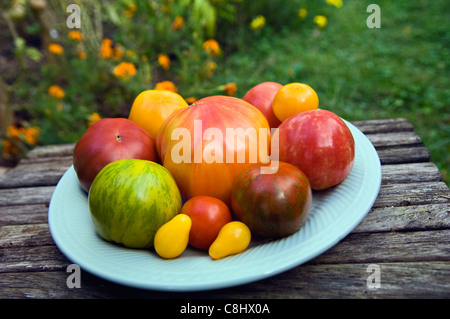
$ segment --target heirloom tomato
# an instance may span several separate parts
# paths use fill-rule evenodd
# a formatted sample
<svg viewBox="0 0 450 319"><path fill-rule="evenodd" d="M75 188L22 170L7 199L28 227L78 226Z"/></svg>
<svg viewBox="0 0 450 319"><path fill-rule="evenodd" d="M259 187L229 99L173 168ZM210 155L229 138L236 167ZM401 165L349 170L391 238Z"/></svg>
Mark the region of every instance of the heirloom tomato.
<svg viewBox="0 0 450 319"><path fill-rule="evenodd" d="M279 89L283 87L281 84L274 82L263 82L253 87L244 95L243 100L248 102L260 110L266 118L271 128L277 128L282 122L277 118L273 112L272 105L273 100Z"/></svg>
<svg viewBox="0 0 450 319"><path fill-rule="evenodd" d="M312 203L312 191L308 179L302 171L293 165L282 162L278 162L278 169L276 173L272 174L261 174L260 166L256 166L245 171L237 178L233 186L232 193L232 210L235 216L247 225L253 233L262 237L273 238L281 238L292 234L299 230L304 223L310 211Z"/></svg>
<svg viewBox="0 0 450 319"><path fill-rule="evenodd" d="M197 195L203 195L215 197L230 205L231 186L236 177L245 169L257 163L269 161L270 133L270 128L264 115L255 107L241 99L225 96L211 96L202 99L187 107L172 114L163 124L156 138L156 145L163 165L171 172L177 183L185 200Z"/></svg>
<svg viewBox="0 0 450 319"><path fill-rule="evenodd" d="M208 249L217 236L221 228L227 223L232 221L232 215L227 205L219 199L212 197L199 195L201 196L195 196L186 201L181 210L182 213L190 217L192 221L192 225L189 236L189 244L200 249Z"/></svg>
<svg viewBox="0 0 450 319"><path fill-rule="evenodd" d="M111 163L104 167L96 177L91 187L88 198L89 209L94 228L101 237L108 241L118 243L131 248L153 248L155 234L159 228L174 217L180 212L182 205L181 195L173 178L163 166L154 162L135 159L123 159Z"/></svg>
<svg viewBox="0 0 450 319"><path fill-rule="evenodd" d="M279 157L280 161L288 162L296 166L306 174L313 190L321 190L329 188L342 182L350 172L353 166L355 154L355 142L350 130L342 119L332 112L325 110L314 110L297 114L291 117L282 123L274 134L278 134L279 144Z"/></svg>
<svg viewBox="0 0 450 319"><path fill-rule="evenodd" d="M148 160L158 162L154 139L149 134L135 123L125 118L106 118L98 121L88 128L84 134L78 141L74 149L73 160L73 165L76 172L80 185L87 193L95 177L103 167L112 162L124 158Z"/></svg>
<svg viewBox="0 0 450 319"><path fill-rule="evenodd" d="M134 101L129 114L129 119L139 125L149 133L154 139L160 127L166 118L173 112L188 106L187 102L178 94L174 92L166 90L146 90L139 94Z"/></svg>
<svg viewBox="0 0 450 319"><path fill-rule="evenodd" d="M279 89L273 100L272 106L274 114L282 122L291 116L301 112L318 109L319 103L319 99L317 94L313 88L306 84L300 83L290 83Z"/></svg>
<svg viewBox="0 0 450 319"><path fill-rule="evenodd" d="M215 241L210 246L208 251L211 258L215 260L221 259L226 257L232 255L240 253L246 249L249 245L251 241L251 232L249 228L243 223L239 221L231 221L222 227Z"/></svg>
<svg viewBox="0 0 450 319"><path fill-rule="evenodd" d="M175 258L182 254L188 246L189 240L189 236L192 224L191 218L189 216L180 213L172 219L160 227L156 233L154 239L154 247L157 254L163 258L170 259Z"/></svg>

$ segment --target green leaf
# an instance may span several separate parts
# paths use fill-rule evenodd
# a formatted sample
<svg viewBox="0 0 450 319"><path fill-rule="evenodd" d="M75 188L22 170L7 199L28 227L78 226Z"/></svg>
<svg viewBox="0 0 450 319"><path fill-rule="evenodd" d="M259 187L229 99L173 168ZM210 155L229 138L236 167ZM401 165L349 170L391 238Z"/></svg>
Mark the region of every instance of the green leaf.
<svg viewBox="0 0 450 319"><path fill-rule="evenodd" d="M25 50L25 55L29 58L36 62L38 62L41 60L42 56L41 52L37 49L33 47L26 47Z"/></svg>
<svg viewBox="0 0 450 319"><path fill-rule="evenodd" d="M211 4L208 0L195 0L194 2L193 15L195 20L199 22L201 26L205 29L208 37L214 37L216 30L216 24L217 16L216 9Z"/></svg>

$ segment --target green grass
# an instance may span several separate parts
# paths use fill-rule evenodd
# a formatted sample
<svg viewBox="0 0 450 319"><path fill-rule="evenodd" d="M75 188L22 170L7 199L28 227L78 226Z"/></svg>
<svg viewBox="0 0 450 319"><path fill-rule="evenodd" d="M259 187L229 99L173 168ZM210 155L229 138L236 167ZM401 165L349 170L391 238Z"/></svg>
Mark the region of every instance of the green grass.
<svg viewBox="0 0 450 319"><path fill-rule="evenodd" d="M264 81L274 81L284 84L291 82L301 82L310 84L318 93L321 107L331 110L350 121L359 120L403 117L412 122L416 131L431 153L431 158L438 166L445 182L449 185L450 148L450 79L450 25L448 21L450 1L377 1L381 9L381 29L369 29L365 23L369 13L365 10L372 1L347 0L340 9L330 7L326 12L328 23L326 29L318 33L312 21L314 11L303 22L292 22L287 25L267 26L259 33L255 33L253 38L242 38L240 49L225 57L217 71L222 82L235 81L239 88L237 96L241 98L251 86ZM292 7L294 17L298 8ZM239 36L234 40L239 42Z"/></svg>

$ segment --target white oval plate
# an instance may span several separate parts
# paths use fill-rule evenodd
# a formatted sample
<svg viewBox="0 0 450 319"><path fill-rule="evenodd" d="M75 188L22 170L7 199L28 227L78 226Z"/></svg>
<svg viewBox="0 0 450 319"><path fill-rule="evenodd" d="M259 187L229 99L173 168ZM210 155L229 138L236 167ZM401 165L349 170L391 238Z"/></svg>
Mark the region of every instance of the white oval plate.
<svg viewBox="0 0 450 319"><path fill-rule="evenodd" d="M212 260L207 253L188 248L180 257L172 260L164 260L151 250L138 250L126 248L105 241L98 236L91 222L86 193L80 187L73 166L68 169L56 186L50 203L48 220L51 234L57 246L68 259L77 264L84 270L104 279L120 284L138 288L166 291L196 291L223 288L248 283L278 274L308 261L332 247L353 230L370 210L378 194L381 183L381 167L378 155L370 141L353 125L346 121L353 134L356 143L354 167L345 181L329 190L313 193L313 203L311 211L303 227L293 235L282 239L265 242L253 242L245 252L216 261Z"/></svg>

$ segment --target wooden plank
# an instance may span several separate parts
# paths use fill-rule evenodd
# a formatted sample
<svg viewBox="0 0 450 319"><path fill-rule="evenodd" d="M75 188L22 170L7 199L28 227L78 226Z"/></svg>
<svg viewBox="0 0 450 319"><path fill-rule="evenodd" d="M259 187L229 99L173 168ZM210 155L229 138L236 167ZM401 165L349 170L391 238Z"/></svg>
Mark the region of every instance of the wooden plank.
<svg viewBox="0 0 450 319"><path fill-rule="evenodd" d="M1 249L0 270L0 277L2 277L2 273L11 272L25 272L30 271L37 272L47 270L57 270L66 269L71 262L60 252L56 245L52 244L53 245L29 246L20 246L16 247L12 245L9 247L4 247Z"/></svg>
<svg viewBox="0 0 450 319"><path fill-rule="evenodd" d="M20 187L43 186L47 186L56 185L62 176L72 164L72 157L57 157L55 158L46 158L46 161L30 162L26 160L22 161L13 169L0 176L0 188L13 188Z"/></svg>
<svg viewBox="0 0 450 319"><path fill-rule="evenodd" d="M34 224L47 223L48 219L48 204L31 204L29 205L9 206L5 206L1 207L0 212L0 225L13 225Z"/></svg>
<svg viewBox="0 0 450 319"><path fill-rule="evenodd" d="M49 145L36 147L29 152L28 152L26 157L29 159L34 158L50 157L61 156L73 156L73 152L75 145L76 144L63 144L59 145Z"/></svg>
<svg viewBox="0 0 450 319"><path fill-rule="evenodd" d="M407 232L369 233L351 233L335 246L309 262L313 264L365 263L400 262L429 261L450 261L450 229L444 229L446 230Z"/></svg>
<svg viewBox="0 0 450 319"><path fill-rule="evenodd" d="M16 247L20 246L24 247L35 246L50 245L54 245L54 242L52 238L50 233L48 224L33 224L29 225L16 225L0 226L0 248Z"/></svg>
<svg viewBox="0 0 450 319"><path fill-rule="evenodd" d="M374 146L375 148L384 147L394 147L403 146L420 145L424 145L420 138L415 132L411 131L412 132L392 132L380 134L381 133L375 134L366 134L366 136Z"/></svg>
<svg viewBox="0 0 450 319"><path fill-rule="evenodd" d="M414 206L392 207L375 208L371 210L357 227L351 233L378 232L401 231L438 230L450 228L450 202L447 203L439 204L431 204Z"/></svg>
<svg viewBox="0 0 450 319"><path fill-rule="evenodd" d="M0 207L3 206L24 205L31 204L49 204L52 195L55 188L55 186L43 186L39 187L14 188L4 189L0 189Z"/></svg>
<svg viewBox="0 0 450 319"><path fill-rule="evenodd" d="M261 298L257 293L264 294L271 299L282 298L358 298L399 298L399 295L403 298L448 298L450 294L450 287L448 279L450 275L450 262L432 262L428 263L412 262L410 263L379 263L380 269L380 288L369 288L366 283L371 272L367 271L369 263L353 264L319 265L303 265L271 278L262 281L239 287L239 289L226 289L222 291L213 292L215 297L221 297L225 298L230 295L240 298Z"/></svg>
<svg viewBox="0 0 450 319"><path fill-rule="evenodd" d="M443 182L428 182L424 183L394 184L382 185L377 198L372 208L387 207L405 206L418 205L431 204L448 203L450 200L450 191L447 185Z"/></svg>
<svg viewBox="0 0 450 319"><path fill-rule="evenodd" d="M435 164L431 162L426 162L422 163L395 164L391 165L382 165L382 184L394 184L407 183L430 182L437 182L442 181L442 176L439 170Z"/></svg>
<svg viewBox="0 0 450 319"><path fill-rule="evenodd" d="M402 232L362 233L355 232L350 234L333 247L308 263L314 264L331 264L368 262L372 263L383 262L413 262L418 260L423 261L450 261L450 229L430 231ZM2 257L0 261L0 272L29 271L39 271L44 268L55 269L66 267L70 263L62 254L57 247L51 244L52 240L46 229L40 226L34 227L34 231L39 233L33 241L33 236L26 233L30 228L23 227L24 231L22 235L18 235L13 238L6 238L2 240Z"/></svg>
<svg viewBox="0 0 450 319"><path fill-rule="evenodd" d="M18 166L11 170L0 176L0 188L24 187L37 186L44 186L55 185L66 171L72 164L72 157L58 157L56 158L46 158L46 161L28 162L30 161L21 161ZM440 176L439 170L434 170L435 166L433 163L428 163L429 157L429 151L423 146L417 146L417 147L381 149L377 150L382 164L408 163L411 162L427 162L427 164L420 164L423 166L417 166L420 170L425 169L429 172ZM408 174L413 177L417 180L420 176L416 174ZM385 170L390 168L381 167ZM410 169L415 169L413 165Z"/></svg>
<svg viewBox="0 0 450 319"><path fill-rule="evenodd" d="M0 298L6 299L19 298L95 299L104 298L135 298L158 299L159 304L161 298L166 299L188 300L203 298L215 300L220 302L231 299L259 299L346 298L368 299L373 298L417 298L446 299L450 297L450 287L448 279L450 275L450 262L412 262L408 263L381 263L377 264L380 268L380 288L372 288L367 285L368 277L373 273L368 269L369 263L353 264L319 265L302 265L272 277L241 286L209 291L189 292L164 292L139 289L120 285L101 279L82 270L80 277L81 288L67 288L67 281L69 274L65 268L58 271L32 272L19 272L3 273L0 277Z"/></svg>
<svg viewBox="0 0 450 319"><path fill-rule="evenodd" d="M417 145L415 146L392 147L384 148L378 148L377 152L379 156L381 164L385 165L386 164L413 163L422 162L429 162L430 156L428 149L422 145Z"/></svg>
<svg viewBox="0 0 450 319"><path fill-rule="evenodd" d="M395 119L381 119L377 120L357 121L353 121L352 123L365 134L389 133L394 132L405 132L414 130L413 125L407 120L403 118L399 118Z"/></svg>

